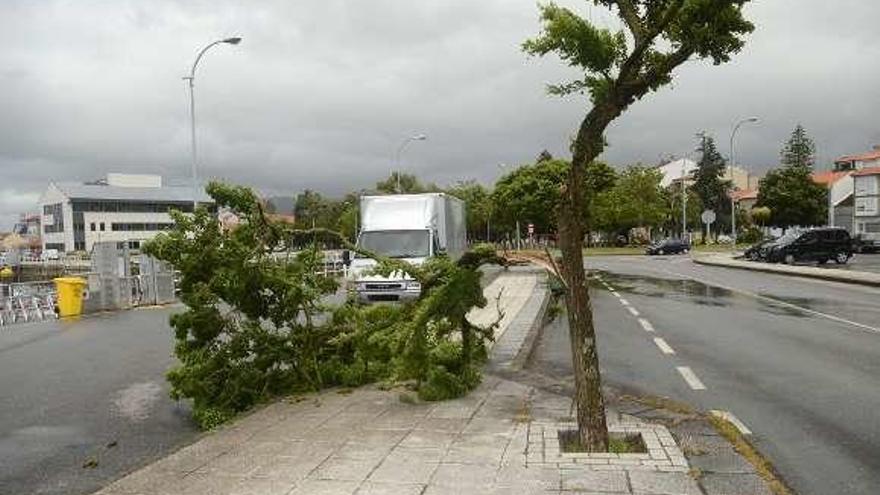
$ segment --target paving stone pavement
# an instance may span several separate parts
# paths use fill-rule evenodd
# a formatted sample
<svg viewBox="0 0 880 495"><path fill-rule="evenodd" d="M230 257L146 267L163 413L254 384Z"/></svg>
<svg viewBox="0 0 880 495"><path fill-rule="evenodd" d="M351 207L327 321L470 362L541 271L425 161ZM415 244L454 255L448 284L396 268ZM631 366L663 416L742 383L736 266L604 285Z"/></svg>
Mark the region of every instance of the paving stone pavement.
<svg viewBox="0 0 880 495"><path fill-rule="evenodd" d="M665 427L611 417L611 430L644 431L649 454L559 454L556 429L570 429L571 399L489 375L479 388L464 398L445 402L412 404L401 402L399 392L367 387L344 393L332 390L303 399L278 401L210 434L199 441L106 487L100 495L171 494L243 495L248 494L407 494L522 493L693 494L700 493L694 480L686 473L686 462Z"/></svg>
<svg viewBox="0 0 880 495"><path fill-rule="evenodd" d="M573 428L571 398L488 374L481 385L467 396L451 401L414 404L401 400L401 391L364 387L354 390L329 390L311 396L279 400L210 433L194 443L105 487L99 495L234 495L407 494L440 495L460 494L601 493L607 495L686 495L702 493L688 473L687 461L665 426L642 421L635 417L609 411L610 430L641 434L649 451L645 454L571 454L559 452L558 431ZM506 301L505 317L491 359L495 365L509 364L525 342L537 316L535 292L546 291L535 272L513 270L503 274L485 288L494 291L502 284L527 286L531 289L505 291L513 299Z"/></svg>

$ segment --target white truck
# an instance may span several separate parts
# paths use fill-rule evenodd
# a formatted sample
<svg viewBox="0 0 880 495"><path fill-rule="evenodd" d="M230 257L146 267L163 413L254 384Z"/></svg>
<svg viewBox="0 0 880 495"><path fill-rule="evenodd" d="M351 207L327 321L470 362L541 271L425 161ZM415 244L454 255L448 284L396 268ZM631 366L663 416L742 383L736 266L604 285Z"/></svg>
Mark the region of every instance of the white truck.
<svg viewBox="0 0 880 495"><path fill-rule="evenodd" d="M360 228L357 243L358 247L392 258L403 260L418 266L429 258L442 253L454 260L459 259L467 248L464 204L461 200L443 193L429 193L376 196L363 196L360 200ZM421 291L421 285L408 274L400 272L393 273L388 278L370 273L377 263L373 260L356 254L353 259L348 259L350 285L361 302L396 301L412 300L418 297Z"/></svg>

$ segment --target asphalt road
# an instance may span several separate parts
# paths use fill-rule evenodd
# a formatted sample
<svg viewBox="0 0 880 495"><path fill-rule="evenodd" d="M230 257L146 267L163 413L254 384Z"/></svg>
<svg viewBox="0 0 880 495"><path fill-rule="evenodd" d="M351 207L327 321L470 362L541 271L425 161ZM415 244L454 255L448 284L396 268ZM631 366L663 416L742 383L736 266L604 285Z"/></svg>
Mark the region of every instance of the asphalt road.
<svg viewBox="0 0 880 495"><path fill-rule="evenodd" d="M175 362L172 353L173 340L167 318L173 309L144 309L91 317L69 322L56 321L0 327L0 494L79 494L90 493L123 474L192 441L198 432L186 404L169 399L165 370Z"/></svg>
<svg viewBox="0 0 880 495"><path fill-rule="evenodd" d="M750 438L772 460L788 483L802 495L853 494L877 494L880 486L880 293L878 289L696 265L683 256L653 258L633 256L629 257L591 257L586 261L619 294L618 298L600 283L592 290L601 366L605 383L635 392L671 397L705 410L716 409L732 412L752 433ZM565 318L546 328L531 364L535 370L570 381L571 365ZM706 389L694 389L678 367L687 367Z"/></svg>

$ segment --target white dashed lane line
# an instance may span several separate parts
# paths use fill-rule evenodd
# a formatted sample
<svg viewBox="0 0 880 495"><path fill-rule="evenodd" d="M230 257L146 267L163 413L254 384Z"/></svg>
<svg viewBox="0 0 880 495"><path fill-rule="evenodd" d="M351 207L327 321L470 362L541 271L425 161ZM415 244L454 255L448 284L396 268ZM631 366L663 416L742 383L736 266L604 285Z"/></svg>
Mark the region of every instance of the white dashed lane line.
<svg viewBox="0 0 880 495"><path fill-rule="evenodd" d="M676 368L683 378L687 383L693 390L706 390L706 386L702 383L695 373L688 367L684 366L681 366Z"/></svg>
<svg viewBox="0 0 880 495"><path fill-rule="evenodd" d="M628 306L630 305L629 301L619 296L617 297L624 306Z"/></svg>
<svg viewBox="0 0 880 495"><path fill-rule="evenodd" d="M647 319L643 318L639 318L638 320L643 329L648 332L654 332L655 330L653 326Z"/></svg>
<svg viewBox="0 0 880 495"><path fill-rule="evenodd" d="M711 410L710 412L711 414L727 421L734 425L743 435L751 435L752 431L740 420L732 413L728 411L720 410Z"/></svg>
<svg viewBox="0 0 880 495"><path fill-rule="evenodd" d="M636 309L631 306L626 306L627 310L634 316L638 317L640 314Z"/></svg>
<svg viewBox="0 0 880 495"><path fill-rule="evenodd" d="M675 352L669 344L662 338L656 337L658 338L654 338L654 341L657 346L664 354L671 355L675 354Z"/></svg>

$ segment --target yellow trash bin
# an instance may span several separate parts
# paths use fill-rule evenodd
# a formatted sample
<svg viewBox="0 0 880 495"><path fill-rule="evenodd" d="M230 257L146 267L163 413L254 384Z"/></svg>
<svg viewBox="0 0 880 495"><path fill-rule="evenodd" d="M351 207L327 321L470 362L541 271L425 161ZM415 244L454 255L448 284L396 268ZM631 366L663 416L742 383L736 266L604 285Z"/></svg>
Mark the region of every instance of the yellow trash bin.
<svg viewBox="0 0 880 495"><path fill-rule="evenodd" d="M82 314L84 292L87 282L83 278L75 277L62 277L54 279L57 291L57 300L60 317L78 316Z"/></svg>

